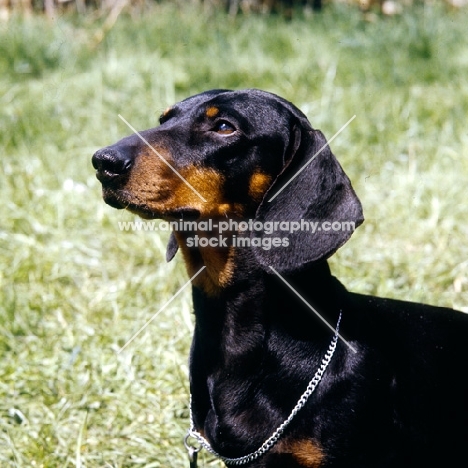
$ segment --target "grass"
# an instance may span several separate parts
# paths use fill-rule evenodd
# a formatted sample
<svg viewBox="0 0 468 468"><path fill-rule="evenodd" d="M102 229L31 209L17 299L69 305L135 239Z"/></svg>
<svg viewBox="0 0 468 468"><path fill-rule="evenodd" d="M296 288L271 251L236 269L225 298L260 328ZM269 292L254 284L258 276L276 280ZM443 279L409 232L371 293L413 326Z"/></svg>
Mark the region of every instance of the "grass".
<svg viewBox="0 0 468 468"><path fill-rule="evenodd" d="M120 113L138 129L154 126L161 111L174 101L211 87L257 87L278 93L298 104L329 138L355 113L355 121L333 142L333 148L351 178L365 208L367 221L331 261L333 271L349 288L361 292L444 305L468 311L468 205L465 198L468 175L468 94L467 11L453 12L429 7L407 11L403 16L366 22L357 11L335 7L313 17L296 16L291 22L275 16L228 18L222 15L164 5L139 15L123 15L101 42L97 41L102 19L63 17L51 24L40 18L15 19L0 25L0 192L1 196L0 253L0 466L5 467L180 467L188 465L181 441L188 424L187 357L193 323L188 289L166 309L124 353L116 352L187 280L181 260L164 263L165 239L149 232L119 232L116 222L133 219L130 214L112 209L103 204L89 159L93 152L130 132L116 115ZM220 466L207 457L205 466Z"/></svg>

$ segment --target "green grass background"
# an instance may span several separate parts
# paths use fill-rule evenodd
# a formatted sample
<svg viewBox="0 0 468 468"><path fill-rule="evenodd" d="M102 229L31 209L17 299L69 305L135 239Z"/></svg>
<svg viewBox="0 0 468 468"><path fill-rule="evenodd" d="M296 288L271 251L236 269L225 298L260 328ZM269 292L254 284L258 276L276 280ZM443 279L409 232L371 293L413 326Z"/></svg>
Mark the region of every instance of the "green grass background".
<svg viewBox="0 0 468 468"><path fill-rule="evenodd" d="M365 19L357 10L336 6L314 16L296 15L290 22L279 16L239 16L233 20L219 13L167 5L123 15L100 42L103 17L59 17L52 24L41 18L15 18L0 25L0 467L187 467L182 438L188 424L187 357L192 325L190 293L187 289L122 354L115 353L187 280L181 259L165 264L165 237L143 232L119 232L117 221L133 220L133 215L105 206L89 160L94 151L130 133L118 113L140 130L157 125L157 116L172 102L206 89L255 87L278 93L301 107L314 125L330 137L354 114L356 120L331 144L362 201L367 221L331 260L333 271L349 288L359 292L432 303L468 311L468 80L467 10L453 11L428 6L407 11L401 17ZM209 457L202 456L203 466L220 466Z"/></svg>

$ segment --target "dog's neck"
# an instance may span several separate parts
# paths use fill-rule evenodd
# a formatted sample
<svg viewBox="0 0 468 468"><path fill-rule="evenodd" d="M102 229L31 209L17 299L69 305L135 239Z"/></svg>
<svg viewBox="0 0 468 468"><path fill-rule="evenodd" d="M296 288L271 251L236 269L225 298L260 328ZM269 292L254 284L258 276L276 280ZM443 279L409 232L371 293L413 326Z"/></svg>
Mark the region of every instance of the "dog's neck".
<svg viewBox="0 0 468 468"><path fill-rule="evenodd" d="M198 287L210 296L216 296L220 294L221 290L229 284L233 276L235 268L235 249L229 244L225 247L198 246L194 247L190 244L203 235L203 233L195 232L173 232L182 253L189 277L193 277L203 268L205 269L193 280L193 285Z"/></svg>
<svg viewBox="0 0 468 468"><path fill-rule="evenodd" d="M219 247L194 245L194 241L198 241L207 234L203 232L179 232L175 231L174 235L181 250L189 277L196 275L192 284L200 289L209 297L222 297L226 291L232 289L245 282L248 288L254 277L258 284L265 282L263 277L268 278L273 273L263 274L264 270L257 262L251 249L247 247L241 247L235 246L235 239L241 238L245 233L241 234L236 232L211 233L207 239L212 239L216 242L224 242L224 246ZM304 285L306 290L315 290L314 285L324 285L325 280L330 277L330 271L327 262L322 262L308 268L308 284ZM318 287L313 299L318 299L323 288ZM293 276L293 281L297 280Z"/></svg>
<svg viewBox="0 0 468 468"><path fill-rule="evenodd" d="M240 398L252 398L252 410L257 410L256 393L263 384L262 370L269 375L277 375L279 379L286 377L278 374L279 369L284 368L283 355L276 355L274 343L278 340L295 343L290 350L292 362L296 362L304 368L304 376L287 377L285 383L278 379L278 385L283 385L285 389L296 385L298 390L291 393L291 409L296 404L295 395L303 389L323 357L330 340L330 331L276 275L266 273L260 266L246 270L240 264L236 273L237 281L215 296L210 295L198 286L193 286L193 297L196 322L192 347L190 367L193 408L195 426L200 430L206 429L212 431L208 436L217 446L224 438L217 440L216 431L225 424L229 425L229 431L234 431L226 440L238 440L231 422L236 419L235 408L244 405ZM304 275L296 275L284 277L319 312L327 311L332 315L325 318L335 324L340 311L334 304L341 285L331 276L328 264L324 262L310 269L306 284L302 279ZM241 389L237 388L240 381L249 382ZM270 428L271 424L259 424L259 428ZM269 434L258 434L259 439ZM285 390L286 399L290 396ZM234 400L239 399L239 406Z"/></svg>
<svg viewBox="0 0 468 468"><path fill-rule="evenodd" d="M206 279L193 284L194 307L196 319L204 330L215 329L217 335L222 334L227 321L233 321L227 328L232 335L238 335L236 328L254 330L256 324L266 327L274 321L281 324L288 333L307 333L310 339L314 337L310 333L320 327L315 326L319 321L312 309L326 318L329 323L335 323L340 311L338 305L341 294L346 291L339 281L331 275L329 264L325 261L308 268L307 275L302 273L278 276L272 272L267 272L258 263L254 263L252 252L244 251L239 255L231 251L224 258L225 262L221 262L221 254L216 255L211 252L205 256L206 252L199 253L201 259L209 258L211 262L206 265L207 275L214 274L218 277L227 270L228 266L235 269L235 280L222 287L217 282L215 294L205 288ZM224 267L220 270L216 269L215 260Z"/></svg>

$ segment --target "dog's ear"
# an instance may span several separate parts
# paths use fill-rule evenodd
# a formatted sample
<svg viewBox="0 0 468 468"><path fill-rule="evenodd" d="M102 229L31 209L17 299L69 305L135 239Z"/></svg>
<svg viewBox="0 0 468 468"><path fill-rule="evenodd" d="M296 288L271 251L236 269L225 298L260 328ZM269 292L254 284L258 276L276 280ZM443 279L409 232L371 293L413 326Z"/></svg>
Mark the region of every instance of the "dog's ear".
<svg viewBox="0 0 468 468"><path fill-rule="evenodd" d="M317 130L313 130L308 123L306 128L303 120L300 125L293 128L286 158L285 167L267 192L256 213L256 221L263 223L263 230L251 232L251 240L256 258L266 271L272 272L270 266L282 273L292 273L329 257L351 237L353 231L364 221L361 204L352 187L349 179L332 153L323 134Z"/></svg>
<svg viewBox="0 0 468 468"><path fill-rule="evenodd" d="M175 236L173 232L171 232L167 246L166 251L166 262L170 262L173 259L177 252L179 247L178 243Z"/></svg>

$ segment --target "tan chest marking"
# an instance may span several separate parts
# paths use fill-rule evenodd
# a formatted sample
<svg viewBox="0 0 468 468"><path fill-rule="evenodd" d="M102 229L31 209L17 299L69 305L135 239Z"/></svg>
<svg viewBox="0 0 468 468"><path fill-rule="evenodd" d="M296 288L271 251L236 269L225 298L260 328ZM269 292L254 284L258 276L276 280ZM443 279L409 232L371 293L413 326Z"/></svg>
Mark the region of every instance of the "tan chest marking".
<svg viewBox="0 0 468 468"><path fill-rule="evenodd" d="M286 454L290 454L296 461L298 463L305 468L319 468L325 460L325 455L323 450L318 443L311 439L295 440L293 441L285 439L286 440L278 442L278 443L274 449L275 452Z"/></svg>

